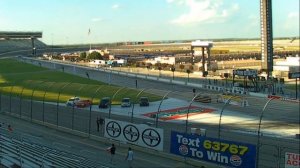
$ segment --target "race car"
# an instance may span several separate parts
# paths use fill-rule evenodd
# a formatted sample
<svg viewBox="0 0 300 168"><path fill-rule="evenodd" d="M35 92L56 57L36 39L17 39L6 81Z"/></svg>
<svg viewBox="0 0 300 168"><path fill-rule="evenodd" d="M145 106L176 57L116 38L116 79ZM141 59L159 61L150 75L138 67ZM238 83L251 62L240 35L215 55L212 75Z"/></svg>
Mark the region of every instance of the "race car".
<svg viewBox="0 0 300 168"><path fill-rule="evenodd" d="M92 106L92 104L91 100L86 99L88 100L80 100L75 103L75 106L79 108L89 107L91 104Z"/></svg>

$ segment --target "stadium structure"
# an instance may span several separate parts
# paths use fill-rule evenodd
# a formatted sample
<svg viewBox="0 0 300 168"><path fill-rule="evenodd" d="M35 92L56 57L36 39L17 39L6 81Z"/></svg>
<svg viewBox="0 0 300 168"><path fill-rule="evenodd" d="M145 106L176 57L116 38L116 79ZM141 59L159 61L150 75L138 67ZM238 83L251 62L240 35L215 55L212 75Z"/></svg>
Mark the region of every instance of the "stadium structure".
<svg viewBox="0 0 300 168"><path fill-rule="evenodd" d="M47 47L46 44L45 44L39 40L38 39L38 38L42 38L42 32L22 32L4 31L0 31L0 53L2 53L20 50L32 50L32 55L34 55L36 54L36 50L41 48L45 48Z"/></svg>
<svg viewBox="0 0 300 168"><path fill-rule="evenodd" d="M270 0L260 0L260 5L261 25L261 64L261 69L266 70L267 74L267 77L271 76L271 74L273 70L273 39L272 20L272 1Z"/></svg>

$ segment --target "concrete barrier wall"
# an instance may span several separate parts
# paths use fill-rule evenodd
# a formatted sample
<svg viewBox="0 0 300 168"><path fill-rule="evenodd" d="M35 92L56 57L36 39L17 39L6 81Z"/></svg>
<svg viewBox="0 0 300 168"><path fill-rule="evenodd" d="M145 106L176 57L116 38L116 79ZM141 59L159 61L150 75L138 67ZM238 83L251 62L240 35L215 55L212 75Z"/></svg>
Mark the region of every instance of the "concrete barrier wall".
<svg viewBox="0 0 300 168"><path fill-rule="evenodd" d="M148 76L147 79L152 80L157 80L157 77L152 77Z"/></svg>
<svg viewBox="0 0 300 168"><path fill-rule="evenodd" d="M106 73L111 73L125 76L132 77L136 77L141 79L145 79L163 82L166 83L174 84L179 85L193 87L201 89L207 89L216 91L220 92L225 91L225 88L220 86L212 85L199 84L190 82L174 80L170 79L163 78L150 76L141 74L136 74L128 72L124 73L126 72L115 71L111 69L105 69L101 68L97 70L108 72ZM241 88L235 89L229 88L232 89L226 92L228 92L238 94L248 94L248 92L240 91L239 89ZM51 60L52 62L56 62L58 64L69 66L74 66L74 64L55 60ZM25 57L23 58L25 59L32 60L40 62L50 62L47 60L41 60ZM87 70L89 70L93 69L93 68L80 65L76 64L77 68L83 68ZM258 94L258 98L262 96ZM255 94L252 95L255 96Z"/></svg>
<svg viewBox="0 0 300 168"><path fill-rule="evenodd" d="M127 76L134 77L135 77L135 74L127 73Z"/></svg>
<svg viewBox="0 0 300 168"><path fill-rule="evenodd" d="M145 75L136 75L137 78L146 78Z"/></svg>
<svg viewBox="0 0 300 168"><path fill-rule="evenodd" d="M185 82L183 81L179 81L173 80L170 82L174 84L185 85Z"/></svg>
<svg viewBox="0 0 300 168"><path fill-rule="evenodd" d="M189 86L197 88L202 88L204 86L202 84L192 83L187 82L186 85Z"/></svg>
<svg viewBox="0 0 300 168"><path fill-rule="evenodd" d="M252 96L264 98L267 98L269 96L266 94L261 93L249 92L249 95Z"/></svg>
<svg viewBox="0 0 300 168"><path fill-rule="evenodd" d="M170 80L171 79L158 78L158 82L159 81L167 83L171 83Z"/></svg>

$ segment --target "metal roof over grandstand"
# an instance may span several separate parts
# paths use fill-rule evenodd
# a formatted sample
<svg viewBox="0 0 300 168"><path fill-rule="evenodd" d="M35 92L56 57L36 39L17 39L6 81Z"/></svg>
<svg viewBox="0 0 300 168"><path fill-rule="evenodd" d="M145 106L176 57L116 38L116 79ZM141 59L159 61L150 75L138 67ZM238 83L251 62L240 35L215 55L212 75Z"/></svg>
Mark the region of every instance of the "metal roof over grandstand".
<svg viewBox="0 0 300 168"><path fill-rule="evenodd" d="M15 38L42 38L42 32L21 32L5 31L0 31L0 38L8 39Z"/></svg>

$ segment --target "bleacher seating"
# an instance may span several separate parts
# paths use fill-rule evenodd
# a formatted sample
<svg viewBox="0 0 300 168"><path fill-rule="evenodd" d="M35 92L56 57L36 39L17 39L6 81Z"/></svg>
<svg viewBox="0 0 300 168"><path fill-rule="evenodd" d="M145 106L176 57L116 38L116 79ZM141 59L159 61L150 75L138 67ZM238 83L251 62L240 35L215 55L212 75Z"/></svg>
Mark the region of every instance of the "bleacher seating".
<svg viewBox="0 0 300 168"><path fill-rule="evenodd" d="M30 39L11 39L7 40L3 39L0 39L0 53L2 53L12 51L24 50L28 50L32 49L32 43ZM47 45L40 41L36 39L35 38L34 44L35 42L35 47L38 49L42 49L47 47Z"/></svg>
<svg viewBox="0 0 300 168"><path fill-rule="evenodd" d="M86 157L73 154L68 151L64 151L56 149L43 145L25 141L17 135L8 131L2 127L0 130L0 166L6 167L39 168L43 167L47 168L60 167L70 167L74 168L87 167L96 168L100 167L102 168L106 167L98 162L86 158Z"/></svg>

